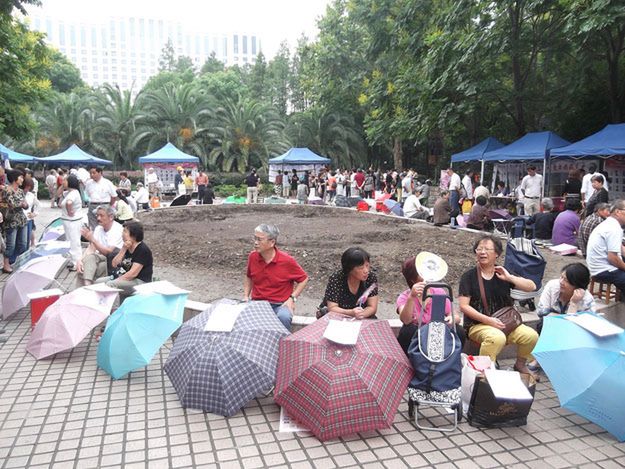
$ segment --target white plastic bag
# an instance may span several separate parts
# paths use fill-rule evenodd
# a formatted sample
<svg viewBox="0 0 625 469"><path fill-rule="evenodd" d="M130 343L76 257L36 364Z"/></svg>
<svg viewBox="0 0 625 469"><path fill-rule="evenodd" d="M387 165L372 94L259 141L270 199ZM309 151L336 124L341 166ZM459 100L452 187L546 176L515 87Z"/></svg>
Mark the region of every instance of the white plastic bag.
<svg viewBox="0 0 625 469"><path fill-rule="evenodd" d="M462 404L463 412L466 416L468 410L475 381L476 376L483 374L483 370L490 368L495 370L495 364L491 361L490 357L484 356L476 356L478 357L469 356L463 353L461 355L462 371L461 384Z"/></svg>

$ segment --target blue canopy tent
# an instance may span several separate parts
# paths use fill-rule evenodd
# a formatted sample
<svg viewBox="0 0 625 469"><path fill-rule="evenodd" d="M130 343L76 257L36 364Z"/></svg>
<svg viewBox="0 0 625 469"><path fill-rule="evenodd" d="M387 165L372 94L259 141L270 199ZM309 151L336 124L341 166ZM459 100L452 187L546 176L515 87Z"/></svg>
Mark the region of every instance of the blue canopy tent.
<svg viewBox="0 0 625 469"><path fill-rule="evenodd" d="M483 181L484 173L484 154L491 151L504 147L504 144L497 139L492 137L488 137L476 145L468 149L458 153L451 155L451 163L463 162L480 161L481 163L481 176L480 181Z"/></svg>
<svg viewBox="0 0 625 469"><path fill-rule="evenodd" d="M573 144L555 149L550 154L552 158L570 158L609 157L613 155L625 155L625 123L608 125L601 130Z"/></svg>
<svg viewBox="0 0 625 469"><path fill-rule="evenodd" d="M28 164L34 163L38 162L38 158L28 155L20 153L10 149L4 145L0 144L0 155L2 155L2 160L7 159L12 162Z"/></svg>
<svg viewBox="0 0 625 469"><path fill-rule="evenodd" d="M112 165L111 161L99 158L89 154L82 150L75 143L73 145L61 153L51 156L37 159L38 162L48 165Z"/></svg>
<svg viewBox="0 0 625 469"><path fill-rule="evenodd" d="M546 176L546 165L552 149L563 147L571 143L563 139L556 134L550 131L544 131L542 132L533 132L529 133L508 145L493 151L488 152L484 154L484 161L488 162L503 161L515 161L542 160L543 164L543 195Z"/></svg>
<svg viewBox="0 0 625 469"><path fill-rule="evenodd" d="M269 180L273 182L276 174L280 170L289 170L293 169L300 170L311 170L315 171L317 166L322 166L330 164L331 160L322 156L316 154L307 148L292 148L282 155L269 159Z"/></svg>
<svg viewBox="0 0 625 469"><path fill-rule="evenodd" d="M169 142L160 149L148 155L139 158L139 163L143 164L174 163L199 163L199 158L185 153L180 150L171 143Z"/></svg>

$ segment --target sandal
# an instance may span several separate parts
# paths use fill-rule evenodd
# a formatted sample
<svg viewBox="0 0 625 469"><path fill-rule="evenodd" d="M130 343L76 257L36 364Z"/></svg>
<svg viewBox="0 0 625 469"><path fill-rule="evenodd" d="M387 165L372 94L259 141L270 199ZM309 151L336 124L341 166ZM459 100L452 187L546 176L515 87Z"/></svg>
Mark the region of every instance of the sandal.
<svg viewBox="0 0 625 469"><path fill-rule="evenodd" d="M513 366L513 370L523 374L529 374L537 383L540 382L540 378L537 374L533 372L528 368L527 372L523 371L518 368L516 364Z"/></svg>
<svg viewBox="0 0 625 469"><path fill-rule="evenodd" d="M13 269L7 269L3 267L2 270L2 272L6 274L10 274L13 273Z"/></svg>

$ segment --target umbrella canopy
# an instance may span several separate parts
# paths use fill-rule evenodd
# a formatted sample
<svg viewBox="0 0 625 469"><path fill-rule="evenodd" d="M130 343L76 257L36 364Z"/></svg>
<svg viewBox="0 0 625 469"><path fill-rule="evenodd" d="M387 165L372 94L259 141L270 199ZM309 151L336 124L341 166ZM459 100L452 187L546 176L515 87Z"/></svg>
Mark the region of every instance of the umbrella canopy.
<svg viewBox="0 0 625 469"><path fill-rule="evenodd" d="M199 158L185 153L180 150L171 143L169 142L158 150L148 155L139 158L139 163L143 164L168 163L199 163Z"/></svg>
<svg viewBox="0 0 625 469"><path fill-rule="evenodd" d="M545 316L544 325L538 343L532 353L538 361L550 380L560 400L561 405L606 429L620 441L625 441L625 403L623 399L625 392L625 333L604 337L598 337L562 316Z"/></svg>
<svg viewBox="0 0 625 469"><path fill-rule="evenodd" d="M481 161L483 158L485 153L504 147L504 144L495 138L491 137L488 137L476 145L466 150L452 155L451 158L452 163L460 162Z"/></svg>
<svg viewBox="0 0 625 469"><path fill-rule="evenodd" d="M407 386L413 375L413 369L394 336L387 321L362 320L359 336L355 345L341 345L330 341L323 336L330 319L336 319L335 315L329 314L301 330L283 339L280 343L275 399L276 403L284 407L290 416L308 428L322 441L353 433L390 427Z"/></svg>
<svg viewBox="0 0 625 469"><path fill-rule="evenodd" d="M39 241L42 242L56 240L65 240L65 235L63 223L61 218L59 217L50 222L42 231Z"/></svg>
<svg viewBox="0 0 625 469"><path fill-rule="evenodd" d="M101 338L97 353L97 364L115 379L119 379L131 371L149 364L154 355L171 335L182 325L184 306L189 292L173 294L166 294L153 293L142 295L135 295L127 298L108 320L105 331Z"/></svg>
<svg viewBox="0 0 625 469"><path fill-rule="evenodd" d="M223 300L219 303L212 305L205 311L184 324L177 338L164 368L176 391L183 407L203 410L225 416L230 416L235 414L262 391L267 391L274 384L278 357L278 344L281 338L287 336L288 332L280 322L270 305L264 301L247 303L238 316L231 332L216 332L204 330L207 321L220 305L236 305L237 301Z"/></svg>
<svg viewBox="0 0 625 469"><path fill-rule="evenodd" d="M85 164L102 165L112 165L111 161L96 157L87 153L75 144L73 145L61 153L47 157L38 159L39 162L48 165L71 165L80 164L87 165Z"/></svg>
<svg viewBox="0 0 625 469"><path fill-rule="evenodd" d="M316 154L307 148L296 148L292 148L282 155L269 159L269 164L274 165L318 165L329 164L332 160Z"/></svg>
<svg viewBox="0 0 625 469"><path fill-rule="evenodd" d="M536 132L528 133L522 137L508 145L493 151L488 152L484 154L484 161L512 161L535 160L544 160L548 158L552 149L565 146L571 143L563 139L553 132L547 131L542 132Z"/></svg>
<svg viewBox="0 0 625 469"><path fill-rule="evenodd" d="M574 158L604 156L621 155L625 155L625 123L608 125L598 132L570 145L555 149L551 153L552 158L559 157Z"/></svg>
<svg viewBox="0 0 625 469"><path fill-rule="evenodd" d="M384 201L384 205L395 215L403 217L405 215L404 214L401 203L397 201L390 199L388 199Z"/></svg>
<svg viewBox="0 0 625 469"><path fill-rule="evenodd" d="M39 160L36 157L20 153L10 149L4 145L0 144L0 154L6 155L6 157L9 161L27 164L35 163Z"/></svg>
<svg viewBox="0 0 625 469"><path fill-rule="evenodd" d="M38 244L33 248L31 248L19 256L17 258L13 266L14 269L22 266L34 258L53 255L64 255L68 253L70 249L70 245L69 241L50 241Z"/></svg>
<svg viewBox="0 0 625 469"><path fill-rule="evenodd" d="M2 294L2 318L7 319L29 303L28 294L37 292L46 288L55 278L57 273L66 263L67 259L60 255L51 255L32 259L16 270L12 273L6 282Z"/></svg>
<svg viewBox="0 0 625 469"><path fill-rule="evenodd" d="M95 327L108 318L109 314L119 290L107 286L103 284L95 284L88 286L82 287L62 296L54 303L47 308L33 330L26 349L38 360L72 348L79 344L91 331Z"/></svg>

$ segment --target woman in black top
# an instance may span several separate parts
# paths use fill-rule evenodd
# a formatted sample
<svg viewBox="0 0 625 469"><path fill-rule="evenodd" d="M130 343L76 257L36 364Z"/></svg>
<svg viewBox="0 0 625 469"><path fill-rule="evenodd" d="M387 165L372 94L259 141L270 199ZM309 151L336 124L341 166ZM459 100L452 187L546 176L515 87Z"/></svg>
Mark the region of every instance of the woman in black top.
<svg viewBox="0 0 625 469"><path fill-rule="evenodd" d="M604 187L604 175L596 175L591 178L591 184L594 190L593 194L588 201L586 205L586 216L588 217L594 213L595 207L598 203L608 203L609 199L608 191Z"/></svg>
<svg viewBox="0 0 625 469"><path fill-rule="evenodd" d="M579 170L575 169L570 169L568 175L568 177L565 183L563 191L563 197L575 197L579 198L580 196L582 186L582 182L580 178Z"/></svg>
<svg viewBox="0 0 625 469"><path fill-rule="evenodd" d="M371 270L369 254L361 248L353 247L346 249L341 258L342 269L332 274L328 280L324 300L327 304L328 312L333 312L351 316L357 319L375 318L378 303L377 275ZM364 292L368 292L368 297L359 303Z"/></svg>

